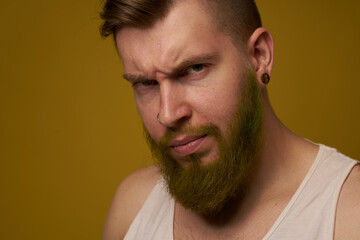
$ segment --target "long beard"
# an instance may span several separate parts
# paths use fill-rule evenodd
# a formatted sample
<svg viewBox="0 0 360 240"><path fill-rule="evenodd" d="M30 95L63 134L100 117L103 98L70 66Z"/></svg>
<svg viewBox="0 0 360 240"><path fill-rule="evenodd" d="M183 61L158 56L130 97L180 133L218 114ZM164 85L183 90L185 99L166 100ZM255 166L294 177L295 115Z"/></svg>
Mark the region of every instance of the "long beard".
<svg viewBox="0 0 360 240"><path fill-rule="evenodd" d="M188 156L186 161L191 163L184 168L174 158L170 153L169 144L175 133L169 131L157 142L155 142L144 127L144 133L154 158L160 169L167 184L169 193L184 207L192 210L203 216L213 216L220 212L230 200L244 194L247 180L253 169L256 163L257 156L262 142L263 124L263 109L259 90L254 72L249 70L248 73L248 78L238 104L239 108L230 122L227 128L227 132L222 134L217 126L213 125L208 125L194 128L186 127L182 127L178 132L186 134L194 134L214 136L218 143L218 148L217 159L210 164L204 166L201 162L201 155L196 153Z"/></svg>

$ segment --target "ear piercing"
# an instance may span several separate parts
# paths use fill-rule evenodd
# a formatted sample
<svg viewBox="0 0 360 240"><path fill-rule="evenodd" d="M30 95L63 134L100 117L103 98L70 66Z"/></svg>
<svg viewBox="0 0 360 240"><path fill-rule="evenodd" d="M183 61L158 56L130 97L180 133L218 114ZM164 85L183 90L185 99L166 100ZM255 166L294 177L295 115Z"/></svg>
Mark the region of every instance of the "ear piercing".
<svg viewBox="0 0 360 240"><path fill-rule="evenodd" d="M157 121L162 125L163 125L160 120L159 117L159 112L157 115Z"/></svg>
<svg viewBox="0 0 360 240"><path fill-rule="evenodd" d="M270 77L268 73L264 73L263 75L262 73L261 80L263 83L263 84L267 85L269 83L270 79Z"/></svg>

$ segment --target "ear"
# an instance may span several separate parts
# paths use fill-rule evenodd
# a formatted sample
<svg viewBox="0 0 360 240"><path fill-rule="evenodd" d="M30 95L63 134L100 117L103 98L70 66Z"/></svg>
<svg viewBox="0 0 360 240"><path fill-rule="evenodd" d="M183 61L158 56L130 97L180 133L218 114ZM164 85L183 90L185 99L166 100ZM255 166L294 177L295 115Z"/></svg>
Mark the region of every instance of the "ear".
<svg viewBox="0 0 360 240"><path fill-rule="evenodd" d="M247 48L250 59L250 62L256 74L258 80L259 86L264 87L266 86L261 80L261 76L265 73L271 74L273 66L273 58L274 48L273 39L269 31L262 27L257 29L256 29L249 39L247 44Z"/></svg>

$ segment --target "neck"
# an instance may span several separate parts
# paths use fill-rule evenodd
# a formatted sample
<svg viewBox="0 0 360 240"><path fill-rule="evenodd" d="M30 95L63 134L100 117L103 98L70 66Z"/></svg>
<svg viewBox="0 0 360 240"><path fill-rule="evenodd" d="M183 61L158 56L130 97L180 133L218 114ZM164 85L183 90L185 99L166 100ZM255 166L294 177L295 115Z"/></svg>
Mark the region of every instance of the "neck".
<svg viewBox="0 0 360 240"><path fill-rule="evenodd" d="M281 121L277 117L273 111L269 103L268 102L264 104L265 123L264 124L264 140L258 162L259 163L250 184L248 198L259 198L261 195L267 198L275 197L286 189L288 189L290 193L295 191L307 173L318 152L318 146L300 137L285 127Z"/></svg>

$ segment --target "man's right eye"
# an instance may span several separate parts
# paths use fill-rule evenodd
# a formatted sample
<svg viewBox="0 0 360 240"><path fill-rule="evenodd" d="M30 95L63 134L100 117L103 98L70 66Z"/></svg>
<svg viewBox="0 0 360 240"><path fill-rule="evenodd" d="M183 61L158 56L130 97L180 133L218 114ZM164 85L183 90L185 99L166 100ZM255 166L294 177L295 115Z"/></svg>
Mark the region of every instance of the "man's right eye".
<svg viewBox="0 0 360 240"><path fill-rule="evenodd" d="M132 85L135 87L147 87L151 86L156 85L158 84L156 80L147 80L143 81L136 82Z"/></svg>

